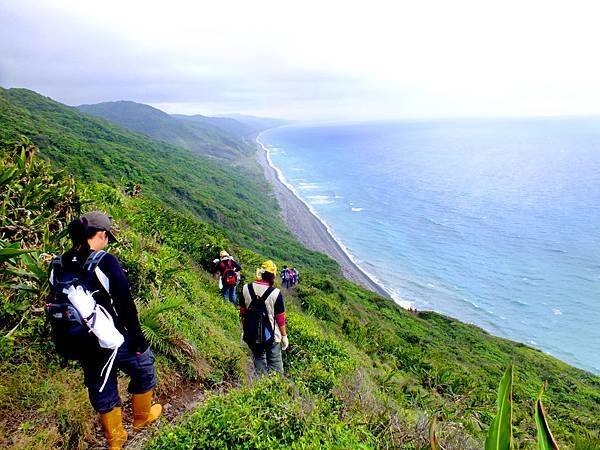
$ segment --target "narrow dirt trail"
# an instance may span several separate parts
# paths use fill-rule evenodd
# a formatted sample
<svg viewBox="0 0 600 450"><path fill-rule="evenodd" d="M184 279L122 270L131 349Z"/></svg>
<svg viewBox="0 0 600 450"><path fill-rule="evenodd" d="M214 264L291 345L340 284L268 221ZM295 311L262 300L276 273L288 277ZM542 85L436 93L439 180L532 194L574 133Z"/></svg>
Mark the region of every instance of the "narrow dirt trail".
<svg viewBox="0 0 600 450"><path fill-rule="evenodd" d="M128 450L141 450L148 441L166 424L170 424L180 421L186 414L191 412L204 403L208 397L227 393L229 390L241 387L244 383L240 382L234 383L223 383L211 388L207 388L197 381L186 381L173 393L157 399L163 406L163 412L156 425L151 425L139 432L134 433L132 427L132 419L131 402L129 398L123 403L123 425L128 434L128 440L122 448ZM87 441L90 450L102 450L107 448L100 421L95 422L93 438ZM252 363L248 361L246 384L252 382Z"/></svg>

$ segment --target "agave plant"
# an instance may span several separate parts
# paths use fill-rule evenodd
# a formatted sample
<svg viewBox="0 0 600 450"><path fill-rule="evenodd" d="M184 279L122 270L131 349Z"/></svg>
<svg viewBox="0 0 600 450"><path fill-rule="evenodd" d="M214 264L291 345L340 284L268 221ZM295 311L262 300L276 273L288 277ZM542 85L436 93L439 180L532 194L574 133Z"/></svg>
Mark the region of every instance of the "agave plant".
<svg viewBox="0 0 600 450"><path fill-rule="evenodd" d="M538 439L538 446L539 450L558 450L558 446L554 438L550 429L542 401L542 397L548 383L545 383L540 392L536 401L534 414L536 423Z"/></svg>
<svg viewBox="0 0 600 450"><path fill-rule="evenodd" d="M436 432L436 428L437 416L434 415L431 420L430 429L430 446L431 450L445 450L445 448L440 445L437 438Z"/></svg>
<svg viewBox="0 0 600 450"><path fill-rule="evenodd" d="M497 397L497 413L488 432L485 443L485 450L507 450L511 449L513 444L512 429L512 394L513 372L513 367L511 364L504 374L500 382Z"/></svg>
<svg viewBox="0 0 600 450"><path fill-rule="evenodd" d="M513 373L513 366L510 365L501 379L498 391L498 396L497 400L498 408L496 416L489 429L485 444L485 450L504 450L511 449L513 445L512 438L512 395ZM559 448L551 432L545 411L542 401L542 397L545 390L545 384L541 390L535 403L535 410L534 414L537 428L537 435L538 449L543 450L558 450Z"/></svg>
<svg viewBox="0 0 600 450"><path fill-rule="evenodd" d="M38 256L44 252L51 252L58 248L66 223L79 212L80 203L73 179L51 169L48 163L36 157L37 149L28 138L23 137L13 145L5 145L0 148L0 324L0 330L10 329L8 336L22 323L31 308L41 298L47 287L47 274L43 259Z"/></svg>
<svg viewBox="0 0 600 450"><path fill-rule="evenodd" d="M497 396L497 412L486 437L484 450L509 450L513 448L512 422L512 398L513 376L513 367L511 364L505 372L499 384ZM537 430L537 441L539 450L559 450L558 445L554 438L550 429L542 398L547 385L545 382L536 400L534 414ZM436 420L435 415L432 419L430 429L430 444L431 450L436 450L443 449L439 443L435 432ZM586 438L576 443L575 450L582 450L596 447L587 447L590 440Z"/></svg>

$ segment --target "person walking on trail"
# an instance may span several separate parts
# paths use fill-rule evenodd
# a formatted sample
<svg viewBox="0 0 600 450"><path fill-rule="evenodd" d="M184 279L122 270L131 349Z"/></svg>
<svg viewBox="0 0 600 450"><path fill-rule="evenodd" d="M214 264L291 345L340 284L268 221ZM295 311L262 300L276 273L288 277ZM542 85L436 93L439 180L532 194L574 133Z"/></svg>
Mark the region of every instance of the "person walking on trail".
<svg viewBox="0 0 600 450"><path fill-rule="evenodd" d="M282 287L286 289L290 288L290 281L289 272L287 266L284 266L283 270L282 270L280 275L282 282Z"/></svg>
<svg viewBox="0 0 600 450"><path fill-rule="evenodd" d="M286 327L285 310L283 298L280 290L274 287L274 281L277 274L277 268L271 260L266 260L256 272L256 280L243 286L240 304L240 314L243 332L242 337L252 351L255 370L259 376L270 372L284 373L282 357L282 350L286 350L289 345Z"/></svg>
<svg viewBox="0 0 600 450"><path fill-rule="evenodd" d="M223 297L227 300L231 302L234 306L238 305L236 292L237 284L240 278L241 267L224 249L220 253L220 259L215 261L218 262L218 270Z"/></svg>
<svg viewBox="0 0 600 450"><path fill-rule="evenodd" d="M54 258L60 262L61 269L78 274L83 279L86 275L86 267L92 254L96 262L95 269L87 277L96 306L100 304L111 317L114 324L112 329L116 328L123 338L122 343L114 353L114 364L108 367L108 373L102 373L107 365L107 350L100 347L101 341L92 335L92 343L86 343L78 358L84 373L84 382L87 388L91 405L100 415L103 430L110 449L121 449L128 436L123 426L122 417L121 400L118 393L117 370L120 369L130 377L128 391L132 394L133 426L134 431L138 431L161 415L162 408L160 404L152 404L152 396L156 381L153 352L142 333L135 304L132 298L127 277L116 257L103 251L107 244L116 240L111 231L111 219L100 211L93 211L71 222L68 227L73 246L62 257ZM59 267L53 262L50 274L50 282L53 287L59 278ZM98 322L95 311L93 323ZM75 346L80 343L71 341L70 345Z"/></svg>
<svg viewBox="0 0 600 450"><path fill-rule="evenodd" d="M295 286L295 276L294 269L292 268L288 268L289 286L290 288Z"/></svg>
<svg viewBox="0 0 600 450"><path fill-rule="evenodd" d="M293 275L293 281L294 285L298 284L299 280L299 272L295 267L292 269Z"/></svg>

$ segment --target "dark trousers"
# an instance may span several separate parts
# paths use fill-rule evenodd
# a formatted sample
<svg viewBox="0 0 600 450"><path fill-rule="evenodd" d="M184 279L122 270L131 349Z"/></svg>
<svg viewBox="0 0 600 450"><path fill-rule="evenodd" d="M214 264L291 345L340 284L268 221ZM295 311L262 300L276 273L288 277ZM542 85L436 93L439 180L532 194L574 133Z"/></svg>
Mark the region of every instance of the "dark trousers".
<svg viewBox="0 0 600 450"><path fill-rule="evenodd" d="M268 347L261 346L259 347L254 346L250 347L252 351L255 370L258 375L263 375L269 372L274 371L284 375L281 347L280 343L274 343Z"/></svg>
<svg viewBox="0 0 600 450"><path fill-rule="evenodd" d="M121 401L118 394L117 379L117 369L121 370L131 378L127 390L132 394L139 394L144 393L154 388L156 384L156 377L154 365L154 356L152 350L149 348L139 356L129 350L129 341L127 337L119 349L109 378L102 392L98 392L105 378L99 375L110 352L104 352L86 360L80 361L84 372L84 381L87 388L90 401L94 409L100 413L108 412L117 406L121 406Z"/></svg>

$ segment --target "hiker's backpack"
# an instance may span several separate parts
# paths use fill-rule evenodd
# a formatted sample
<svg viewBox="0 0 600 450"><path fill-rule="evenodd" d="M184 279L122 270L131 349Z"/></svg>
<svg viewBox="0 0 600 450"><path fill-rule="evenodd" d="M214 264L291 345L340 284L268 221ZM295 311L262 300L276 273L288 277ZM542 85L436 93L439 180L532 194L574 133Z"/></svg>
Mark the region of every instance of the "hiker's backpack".
<svg viewBox="0 0 600 450"><path fill-rule="evenodd" d="M93 335L78 311L73 304L69 301L68 296L64 291L72 286L76 287L80 285L89 290L91 282L95 269L106 252L98 251L91 254L87 259L81 272L77 273L66 270L62 261L62 256L57 256L52 260L49 279L51 288L45 307L46 319L51 328L51 336L58 354L65 360L75 360L80 359L99 347L97 338Z"/></svg>
<svg viewBox="0 0 600 450"><path fill-rule="evenodd" d="M229 285L235 285L237 282L237 275L233 266L233 263L231 259L229 259L223 262L224 268L222 277L224 284Z"/></svg>
<svg viewBox="0 0 600 450"><path fill-rule="evenodd" d="M252 300L245 314L243 322L243 339L249 345L254 347L261 346L269 346L273 343L274 337L274 332L273 327L269 318L265 302L274 289L271 285L259 299L257 297L252 283L248 283L248 292Z"/></svg>
<svg viewBox="0 0 600 450"><path fill-rule="evenodd" d="M95 276L108 294L110 290L105 276L97 276L98 264L106 252L100 250L92 253L87 259L80 273L71 272L65 269L61 255L52 261L50 276L51 292L45 308L47 319L51 323L52 337L58 353L65 359L80 359L100 348L113 350L102 370L100 375L105 378L103 383L99 390L102 391L107 381L119 348L124 341L124 337L116 328L112 317L108 311L94 299L93 282Z"/></svg>

